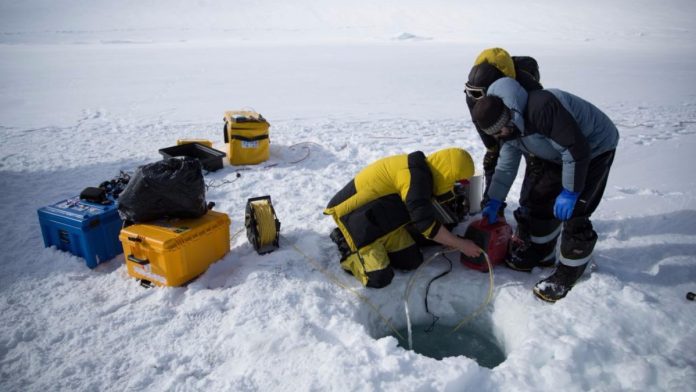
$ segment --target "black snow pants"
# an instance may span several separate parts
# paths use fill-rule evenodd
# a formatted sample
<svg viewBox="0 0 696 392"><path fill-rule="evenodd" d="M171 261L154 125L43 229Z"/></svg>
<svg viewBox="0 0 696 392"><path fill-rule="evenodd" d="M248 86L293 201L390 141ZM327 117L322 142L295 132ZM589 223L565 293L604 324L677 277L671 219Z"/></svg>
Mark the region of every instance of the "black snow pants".
<svg viewBox="0 0 696 392"><path fill-rule="evenodd" d="M585 186L578 199L570 219L561 227L562 222L555 218L553 211L556 198L562 190L562 166L554 163L536 158L528 159L520 197L520 207L514 213L518 225L516 236L530 243L537 261L547 261L555 257L555 248L558 236L562 233L560 256L560 262L570 266L579 266L588 263L597 240L597 235L592 226L590 217L601 201L616 150L611 150L596 157L590 161Z"/></svg>

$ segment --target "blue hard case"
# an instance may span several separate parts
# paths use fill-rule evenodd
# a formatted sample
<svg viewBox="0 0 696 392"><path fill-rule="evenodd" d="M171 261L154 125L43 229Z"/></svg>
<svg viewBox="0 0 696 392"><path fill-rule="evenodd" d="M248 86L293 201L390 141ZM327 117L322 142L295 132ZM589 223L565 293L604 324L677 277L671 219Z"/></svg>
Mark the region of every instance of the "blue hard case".
<svg viewBox="0 0 696 392"><path fill-rule="evenodd" d="M54 246L60 250L67 251L77 256L84 258L89 268L95 268L98 264L109 260L123 252L119 238L119 234L123 224L117 210L117 202L109 199L109 204L98 204L80 200L79 197L75 197L38 209L38 214L45 247Z"/></svg>

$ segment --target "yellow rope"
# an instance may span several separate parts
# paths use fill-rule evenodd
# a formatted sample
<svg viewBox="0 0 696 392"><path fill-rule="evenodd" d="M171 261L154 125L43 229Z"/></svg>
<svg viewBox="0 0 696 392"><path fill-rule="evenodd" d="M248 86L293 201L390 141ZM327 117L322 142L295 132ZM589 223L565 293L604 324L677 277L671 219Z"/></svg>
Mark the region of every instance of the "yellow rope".
<svg viewBox="0 0 696 392"><path fill-rule="evenodd" d="M323 274L331 281L340 287L352 293L360 300L369 306L400 339L405 340L404 336L399 333L388 319L380 312L378 307L374 304L365 296L358 292L353 288L348 286L332 274L313 259L300 250L295 244L292 244L293 249L301 255L315 268Z"/></svg>
<svg viewBox="0 0 696 392"><path fill-rule="evenodd" d="M487 296L483 303L472 313L461 320L450 333L455 332L463 326L478 316L490 302L492 298L494 283L492 266L487 254L482 249L482 253L488 265L489 275L489 288ZM430 257L416 269L409 280L404 294L404 300L407 304L414 283L417 276L422 269L434 259L441 255L452 252L458 252L458 249L448 249L437 252Z"/></svg>
<svg viewBox="0 0 696 392"><path fill-rule="evenodd" d="M478 316L486 307L491 301L494 287L493 267L490 261L486 252L482 251L488 266L489 276L489 288L486 299L484 301L473 313L466 317L461 320L451 332L452 333L456 332L460 328Z"/></svg>
<svg viewBox="0 0 696 392"><path fill-rule="evenodd" d="M259 246L265 246L273 243L277 235L275 222L270 202L267 200L258 200L252 202L251 205L253 212L256 217L257 227L257 231L259 234Z"/></svg>
<svg viewBox="0 0 696 392"><path fill-rule="evenodd" d="M234 242L234 241L238 235L245 231L245 228L241 228L230 237L230 244L233 244Z"/></svg>
<svg viewBox="0 0 696 392"><path fill-rule="evenodd" d="M307 260L310 264L338 286L350 292L363 302L369 306L400 339L407 340L404 336L396 330L388 318L381 313L378 307L365 296L358 292L353 288L348 286L332 274L313 259L300 250L295 244L292 244L293 249ZM494 288L493 268L487 254L482 250L485 259L488 266L489 278L489 287L486 299L481 304L474 312L464 318L452 329L451 333L455 332L479 315L491 301ZM455 249L447 249L442 251L437 252L431 256L414 271L407 285L404 295L404 299L407 304L410 293L416 278L421 269L439 256L451 252L459 252Z"/></svg>

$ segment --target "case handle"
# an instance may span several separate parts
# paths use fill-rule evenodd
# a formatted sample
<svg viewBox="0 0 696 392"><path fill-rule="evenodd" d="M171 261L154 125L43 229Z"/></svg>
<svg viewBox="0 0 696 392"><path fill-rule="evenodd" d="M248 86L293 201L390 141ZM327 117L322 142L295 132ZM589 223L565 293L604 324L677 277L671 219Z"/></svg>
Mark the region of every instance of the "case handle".
<svg viewBox="0 0 696 392"><path fill-rule="evenodd" d="M149 261L146 259L141 259L137 258L133 255L128 255L127 259L143 266L149 264Z"/></svg>

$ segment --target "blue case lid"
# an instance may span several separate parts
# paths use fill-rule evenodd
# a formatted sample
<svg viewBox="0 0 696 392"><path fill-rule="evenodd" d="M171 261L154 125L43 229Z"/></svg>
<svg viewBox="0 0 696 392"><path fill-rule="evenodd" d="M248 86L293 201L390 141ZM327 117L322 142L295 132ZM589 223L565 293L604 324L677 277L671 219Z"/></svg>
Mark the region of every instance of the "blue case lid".
<svg viewBox="0 0 696 392"><path fill-rule="evenodd" d="M64 200L49 206L43 207L38 210L39 215L51 216L51 218L62 222L76 226L94 226L93 222L97 219L118 219L117 203L112 200L110 204L105 205L87 202L76 197Z"/></svg>

